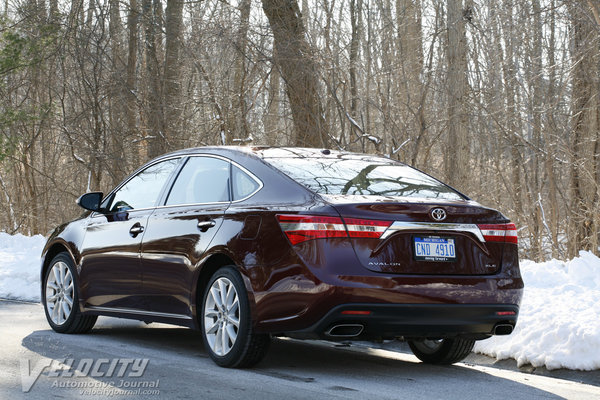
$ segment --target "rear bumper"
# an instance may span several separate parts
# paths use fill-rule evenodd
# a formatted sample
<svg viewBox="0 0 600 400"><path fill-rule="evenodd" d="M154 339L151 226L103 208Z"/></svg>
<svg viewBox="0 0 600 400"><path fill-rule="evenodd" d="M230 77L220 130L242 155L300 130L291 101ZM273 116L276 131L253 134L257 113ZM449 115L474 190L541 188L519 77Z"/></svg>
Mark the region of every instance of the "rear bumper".
<svg viewBox="0 0 600 400"><path fill-rule="evenodd" d="M332 309L314 325L307 329L285 333L286 336L301 338L317 338L331 340L366 339L389 339L398 337L413 338L427 337L432 338L463 337L477 339L483 339L493 335L496 327L503 327L497 330L504 334L510 333L516 324L519 309L517 305L492 304L343 304Z"/></svg>

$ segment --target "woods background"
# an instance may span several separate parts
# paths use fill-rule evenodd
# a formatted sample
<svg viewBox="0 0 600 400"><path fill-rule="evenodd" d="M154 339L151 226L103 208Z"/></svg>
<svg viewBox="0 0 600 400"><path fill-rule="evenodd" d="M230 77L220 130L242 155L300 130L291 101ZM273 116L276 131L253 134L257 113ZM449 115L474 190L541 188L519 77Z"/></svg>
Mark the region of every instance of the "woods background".
<svg viewBox="0 0 600 400"><path fill-rule="evenodd" d="M73 201L87 189L107 191L149 158L176 148L213 144L313 146L384 154L411 164L444 180L481 203L499 209L518 224L522 256L534 259L570 257L587 248L598 254L600 219L600 0L299 0L6 0L0 9L0 231L42 234L80 213Z"/></svg>

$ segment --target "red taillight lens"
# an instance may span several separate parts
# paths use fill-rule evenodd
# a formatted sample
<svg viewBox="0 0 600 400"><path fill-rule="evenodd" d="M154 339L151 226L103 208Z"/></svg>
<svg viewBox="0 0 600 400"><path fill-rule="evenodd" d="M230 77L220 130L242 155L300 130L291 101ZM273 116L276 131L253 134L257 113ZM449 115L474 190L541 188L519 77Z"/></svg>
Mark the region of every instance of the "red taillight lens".
<svg viewBox="0 0 600 400"><path fill-rule="evenodd" d="M371 220L348 218L344 218L349 236L355 238L380 238L381 236L393 222L387 221Z"/></svg>
<svg viewBox="0 0 600 400"><path fill-rule="evenodd" d="M510 316L515 315L517 314L513 311L498 311L497 310L496 315L501 316Z"/></svg>
<svg viewBox="0 0 600 400"><path fill-rule="evenodd" d="M341 312L342 315L370 315L371 313L371 311L356 310L346 310Z"/></svg>
<svg viewBox="0 0 600 400"><path fill-rule="evenodd" d="M347 233L342 219L338 217L312 216L301 215L276 215L282 229L288 238L291 244L294 245L309 240L319 238L347 237Z"/></svg>
<svg viewBox="0 0 600 400"><path fill-rule="evenodd" d="M294 245L311 239L324 238L348 237L355 238L380 238L383 233L392 223L391 221L368 220L364 219L345 218L321 216L299 215L276 215L282 229L288 238L291 244Z"/></svg>
<svg viewBox="0 0 600 400"><path fill-rule="evenodd" d="M501 242L518 244L517 232L516 227L514 223L509 223L507 224L479 224L478 226L481 231L483 235L485 240L489 242Z"/></svg>

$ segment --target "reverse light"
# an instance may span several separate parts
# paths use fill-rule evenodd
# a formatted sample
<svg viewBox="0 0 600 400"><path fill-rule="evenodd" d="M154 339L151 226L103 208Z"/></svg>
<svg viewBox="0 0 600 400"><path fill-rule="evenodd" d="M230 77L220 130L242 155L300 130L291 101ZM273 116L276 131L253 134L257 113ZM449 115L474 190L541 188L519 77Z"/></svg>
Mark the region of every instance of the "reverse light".
<svg viewBox="0 0 600 400"><path fill-rule="evenodd" d="M346 229L341 218L337 217L314 216L302 215L276 215L282 229L288 238L291 244L294 245L311 239L324 238L347 237Z"/></svg>
<svg viewBox="0 0 600 400"><path fill-rule="evenodd" d="M392 221L369 220L363 219L348 218L344 218L349 236L355 238L380 238L381 236L387 229L392 223Z"/></svg>
<svg viewBox="0 0 600 400"><path fill-rule="evenodd" d="M518 240L516 227L514 223L509 223L505 224L478 224L479 229L480 229L485 241L492 242L497 242L512 243L517 244Z"/></svg>

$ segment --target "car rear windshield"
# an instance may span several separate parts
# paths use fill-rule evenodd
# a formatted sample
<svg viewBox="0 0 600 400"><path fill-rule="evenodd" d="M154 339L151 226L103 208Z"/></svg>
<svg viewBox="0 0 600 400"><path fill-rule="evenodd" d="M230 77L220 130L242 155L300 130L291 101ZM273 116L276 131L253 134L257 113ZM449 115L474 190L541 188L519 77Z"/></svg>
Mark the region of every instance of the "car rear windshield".
<svg viewBox="0 0 600 400"><path fill-rule="evenodd" d="M437 180L413 168L403 164L386 158L356 155L340 155L336 157L265 157L264 160L282 171L293 179L319 194L334 195L348 195L406 197L431 198L449 200L463 200L462 196L451 188Z"/></svg>

